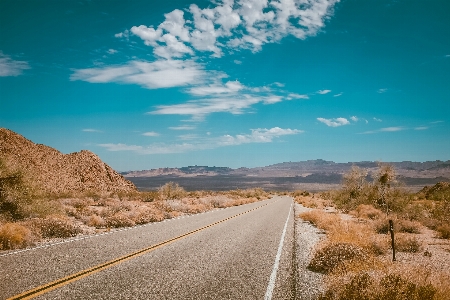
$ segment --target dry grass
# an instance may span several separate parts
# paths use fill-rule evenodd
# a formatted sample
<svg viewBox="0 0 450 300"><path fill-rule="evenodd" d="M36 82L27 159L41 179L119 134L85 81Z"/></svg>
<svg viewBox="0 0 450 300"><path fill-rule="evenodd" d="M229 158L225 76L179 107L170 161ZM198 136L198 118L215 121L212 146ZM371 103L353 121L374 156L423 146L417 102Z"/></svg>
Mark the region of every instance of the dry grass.
<svg viewBox="0 0 450 300"><path fill-rule="evenodd" d="M20 224L14 223L6 223L0 226L0 250L23 248L34 244L35 240L30 229Z"/></svg>
<svg viewBox="0 0 450 300"><path fill-rule="evenodd" d="M369 300L385 299L392 300L442 300L447 299L450 294L450 277L448 273L437 272L433 272L426 266L415 267L404 264L384 263L374 258L363 261L348 261L334 269L326 278L327 290L318 298L322 300L366 299Z"/></svg>
<svg viewBox="0 0 450 300"><path fill-rule="evenodd" d="M294 197L294 201L304 206L304 207L321 209L327 207L333 206L332 202L321 197L317 195L311 194L308 192L300 191L296 191L290 194L292 195L290 196Z"/></svg>
<svg viewBox="0 0 450 300"><path fill-rule="evenodd" d="M128 227L151 222L156 222L186 214L195 214L218 208L223 208L255 202L269 198L269 194L261 189L238 190L223 192L198 191L192 192L187 192L177 184L170 182L163 186L157 191L146 192L108 193L101 193L93 191L79 194L65 194L63 198L57 198L57 195L51 195L51 199L40 198L32 201L25 201L21 208L23 213L25 207L36 205L32 208L35 213L20 216L16 223L11 222L11 214L6 215L0 214L0 222L6 223L0 228L0 250L12 249L26 247L43 239L52 238L66 238L89 232L107 230L111 228ZM41 214L36 214L38 210L46 212ZM44 210L45 207L52 207L52 209Z"/></svg>
<svg viewBox="0 0 450 300"><path fill-rule="evenodd" d="M384 215L379 213L373 206L361 205L351 213L359 219L343 219L338 214L326 212L322 210L313 210L300 214L301 218L311 222L317 227L326 231L327 239L320 244L316 250L309 266L310 270L327 274L325 278L326 285L325 292L318 298L324 300L364 299L373 300L377 299L408 300L435 299L439 300L448 299L450 292L450 273L437 270L430 265L422 263L418 264L404 263L399 262L393 263L384 257L390 248L390 236L386 234L378 234L377 231L387 233L388 221ZM395 243L397 252L405 252L424 257L422 253L424 246L418 235L421 226L419 222L402 219L395 215L390 215L394 219L395 229Z"/></svg>

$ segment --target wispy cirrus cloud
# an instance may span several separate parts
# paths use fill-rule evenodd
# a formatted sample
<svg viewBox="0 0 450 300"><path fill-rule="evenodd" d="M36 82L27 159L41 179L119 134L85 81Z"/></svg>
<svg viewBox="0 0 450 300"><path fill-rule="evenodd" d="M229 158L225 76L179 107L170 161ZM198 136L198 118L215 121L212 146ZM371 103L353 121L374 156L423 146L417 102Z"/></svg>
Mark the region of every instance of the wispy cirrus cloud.
<svg viewBox="0 0 450 300"><path fill-rule="evenodd" d="M386 91L389 89L385 88L381 88L376 91L381 94L382 93L388 92Z"/></svg>
<svg viewBox="0 0 450 300"><path fill-rule="evenodd" d="M249 94L238 94L231 97L217 97L192 100L185 103L172 105L162 105L156 106L156 109L146 114L161 115L184 115L191 116L193 120L199 121L204 119L204 117L210 114L215 113L225 112L233 114L243 114L245 110L258 103L271 104L281 101L282 97L273 95L261 96Z"/></svg>
<svg viewBox="0 0 450 300"><path fill-rule="evenodd" d="M331 90L320 90L315 93L322 95L323 95L327 94L331 92Z"/></svg>
<svg viewBox="0 0 450 300"><path fill-rule="evenodd" d="M321 122L330 127L337 127L347 125L351 124L350 123L346 118L338 117L340 118L329 119L321 118L317 118L318 121Z"/></svg>
<svg viewBox="0 0 450 300"><path fill-rule="evenodd" d="M367 131L360 134L371 134L383 132L396 132L400 131L407 130L407 128L399 126L397 127L387 127L376 130L371 131Z"/></svg>
<svg viewBox="0 0 450 300"><path fill-rule="evenodd" d="M29 62L23 61L13 60L10 56L6 55L0 50L0 77L17 76L21 75L22 74L24 70L29 69L31 68L28 63Z"/></svg>
<svg viewBox="0 0 450 300"><path fill-rule="evenodd" d="M87 129L82 129L83 132L91 132L100 133L104 131L102 131L97 129L89 128L85 128Z"/></svg>
<svg viewBox="0 0 450 300"><path fill-rule="evenodd" d="M146 132L142 133L143 136L154 137L160 136L160 134L156 132L152 131L148 132Z"/></svg>
<svg viewBox="0 0 450 300"><path fill-rule="evenodd" d="M159 154L182 153L201 150L211 149L229 146L236 146L244 144L257 143L270 143L281 136L294 135L303 133L303 130L275 127L270 129L252 129L250 134L226 135L218 137L212 137L200 138L196 135L183 135L179 138L190 142L188 142L169 144L163 143L157 143L146 146L134 145L128 145L121 143L113 144L115 143L99 144L98 146L102 147L109 151L131 151L140 154Z"/></svg>
<svg viewBox="0 0 450 300"><path fill-rule="evenodd" d="M207 74L202 65L190 60L185 61L179 60L162 60L153 62L141 61L131 61L124 65L110 66L98 68L76 69L70 77L71 81L80 80L95 83L105 83L112 82L130 84L137 84L149 89L176 87L203 83Z"/></svg>
<svg viewBox="0 0 450 300"><path fill-rule="evenodd" d="M195 126L187 125L183 125L179 126L169 127L169 129L174 130L192 130L196 128Z"/></svg>
<svg viewBox="0 0 450 300"><path fill-rule="evenodd" d="M286 99L288 100L297 99L309 99L309 96L304 94L290 93L289 93Z"/></svg>

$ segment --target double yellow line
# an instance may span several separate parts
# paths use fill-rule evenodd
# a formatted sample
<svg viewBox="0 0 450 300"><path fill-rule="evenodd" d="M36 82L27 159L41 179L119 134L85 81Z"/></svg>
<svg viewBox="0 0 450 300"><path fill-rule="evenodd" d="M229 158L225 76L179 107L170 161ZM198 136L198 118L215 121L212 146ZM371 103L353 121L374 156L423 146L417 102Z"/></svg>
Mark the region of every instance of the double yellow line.
<svg viewBox="0 0 450 300"><path fill-rule="evenodd" d="M270 203L265 204L252 209L227 218L189 232L173 238L137 251L132 253L112 260L85 270L79 272L54 281L40 286L9 298L6 300L26 299L30 299L49 292L70 283L91 275L134 258L150 252L196 233L229 220L263 207Z"/></svg>

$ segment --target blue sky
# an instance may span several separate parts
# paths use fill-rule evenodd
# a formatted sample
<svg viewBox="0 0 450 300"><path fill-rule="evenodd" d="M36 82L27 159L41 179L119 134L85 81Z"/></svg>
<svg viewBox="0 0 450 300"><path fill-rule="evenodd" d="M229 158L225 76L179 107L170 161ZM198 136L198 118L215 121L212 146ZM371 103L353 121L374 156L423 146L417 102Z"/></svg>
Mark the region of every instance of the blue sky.
<svg viewBox="0 0 450 300"><path fill-rule="evenodd" d="M87 149L97 154L107 163L119 171L194 165L241 167L265 166L273 163L321 158L338 162L370 160L393 161L450 160L450 2L446 0L317 0L117 1L1 0L0 5L0 125L21 134L35 142L48 145L66 153Z"/></svg>

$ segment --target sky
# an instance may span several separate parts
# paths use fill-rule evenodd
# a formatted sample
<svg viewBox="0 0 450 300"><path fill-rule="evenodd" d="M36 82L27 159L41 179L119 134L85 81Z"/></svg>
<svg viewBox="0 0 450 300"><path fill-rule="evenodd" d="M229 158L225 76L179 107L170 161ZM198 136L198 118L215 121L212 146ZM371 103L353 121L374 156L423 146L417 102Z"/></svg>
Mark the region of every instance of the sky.
<svg viewBox="0 0 450 300"><path fill-rule="evenodd" d="M90 150L116 170L122 171L195 165L225 166L234 168L264 166L281 162L323 159L337 162L364 161L407 161L450 160L450 0L196 0L146 1L140 0L0 0L0 126L14 131L37 143L48 145L64 153Z"/></svg>

